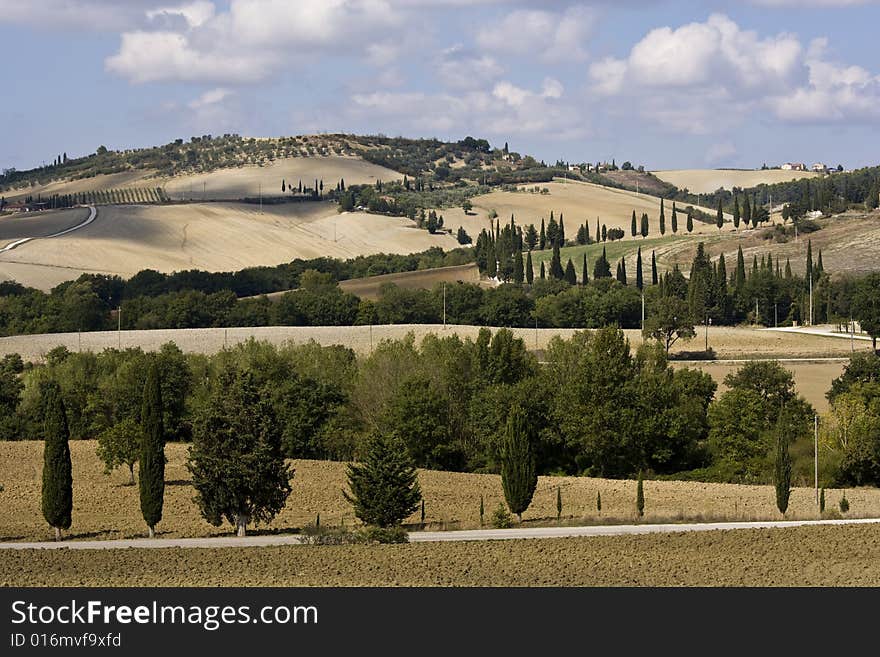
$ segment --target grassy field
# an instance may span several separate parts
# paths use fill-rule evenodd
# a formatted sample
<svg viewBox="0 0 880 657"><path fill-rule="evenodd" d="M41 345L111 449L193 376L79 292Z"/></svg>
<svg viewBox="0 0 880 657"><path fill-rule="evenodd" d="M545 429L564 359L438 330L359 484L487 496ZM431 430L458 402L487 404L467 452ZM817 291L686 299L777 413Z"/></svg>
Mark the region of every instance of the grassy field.
<svg viewBox="0 0 880 657"><path fill-rule="evenodd" d="M208 549L135 549L100 551L27 550L6 552L0 560L0 586L520 586L880 586L880 528L873 526L814 527L635 536L369 546L310 546Z"/></svg>
<svg viewBox="0 0 880 657"><path fill-rule="evenodd" d="M95 453L96 441L72 441L71 446L74 488L73 523L68 535L72 539L111 539L142 536L147 533L139 509L138 486L127 486L127 473L119 470L108 476ZM676 481L646 481L644 485L646 504L644 522L780 519L772 486L747 486ZM555 522L557 486L562 492L564 522L577 524L630 523L638 520L635 511L635 482L576 477L540 477L533 503L523 517L526 523ZM5 487L2 497L4 512L0 518L0 541L49 540L52 534L40 512L42 443L36 441L0 442L0 481ZM270 525L258 528L265 531L292 532L314 521L319 512L323 526L357 523L351 508L341 493L346 486L345 463L321 461L293 461L296 471L287 505ZM424 470L418 476L425 500L427 528L465 529L478 527L480 495L484 498L486 522L503 498L500 476ZM156 529L161 537L195 537L230 534L231 526L214 527L204 520L192 500L194 493L185 464L188 446L175 443L167 445L166 486L163 519ZM851 517L880 516L880 489L847 489ZM817 518L812 488L795 488L787 518ZM828 508L834 508L842 494L838 489L826 491ZM602 495L602 514L596 513L596 494ZM418 512L408 522L418 523Z"/></svg>
<svg viewBox="0 0 880 657"><path fill-rule="evenodd" d="M480 274L476 264L469 264L416 271L396 273L348 280L340 282L339 287L345 291L365 299L378 300L382 284L391 283L403 289L431 289L438 283L454 283L459 281L471 283L480 283Z"/></svg>
<svg viewBox="0 0 880 657"><path fill-rule="evenodd" d="M202 203L154 206L102 206L94 223L78 231L56 239L36 241L0 256L0 280L12 278L23 284L48 289L65 280L74 279L84 272L101 272L129 277L146 267L166 272L196 268L211 271L238 270L250 266L279 264L296 258L335 257L344 259L377 253L406 253L419 252L434 246L453 249L458 243L448 234L431 235L404 218L358 213L338 213L335 204L327 202L264 206L262 214L257 204L223 203ZM70 223L69 214L86 212L77 210L48 213L34 229L37 234L46 234L44 224ZM28 236L25 221L2 219L0 223L15 221L14 236Z"/></svg>
<svg viewBox="0 0 880 657"><path fill-rule="evenodd" d="M734 186L743 189L755 187L761 184L770 184L806 178L812 178L821 175L813 172L773 170L725 170L676 170L656 171L652 172L656 177L681 189L686 189L695 194L710 194L721 188L732 190Z"/></svg>

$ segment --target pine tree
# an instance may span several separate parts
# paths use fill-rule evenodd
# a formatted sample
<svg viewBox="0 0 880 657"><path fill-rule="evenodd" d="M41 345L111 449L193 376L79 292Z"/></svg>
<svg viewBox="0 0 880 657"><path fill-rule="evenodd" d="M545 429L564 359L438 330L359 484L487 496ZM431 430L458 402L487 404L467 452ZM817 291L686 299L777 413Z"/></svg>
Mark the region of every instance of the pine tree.
<svg viewBox="0 0 880 657"><path fill-rule="evenodd" d="M213 525L220 526L224 518L234 525L238 536L244 536L248 522L269 522L284 506L291 491L290 482L294 471L285 464L281 442L281 428L266 390L258 386L251 371L237 371L231 364L220 372L215 389L211 391L202 411L196 419L187 466L192 474L193 484L197 494L195 500L204 518Z"/></svg>
<svg viewBox="0 0 880 657"><path fill-rule="evenodd" d="M575 268L571 259L569 258L566 266L564 274L564 278L566 282L573 286L577 284L577 278Z"/></svg>
<svg viewBox="0 0 880 657"><path fill-rule="evenodd" d="M527 255L525 270L526 281L528 285L532 285L534 280L534 271L531 254L530 250Z"/></svg>
<svg viewBox="0 0 880 657"><path fill-rule="evenodd" d="M656 260L656 252L652 249L652 285L658 285L658 272Z"/></svg>
<svg viewBox="0 0 880 657"><path fill-rule="evenodd" d="M643 480L642 473L643 472L639 471L637 482L636 505L638 515L641 517L644 515L645 502L643 484Z"/></svg>
<svg viewBox="0 0 880 657"><path fill-rule="evenodd" d="M582 285L586 286L589 282L588 265L587 255L585 251L583 255L582 272Z"/></svg>
<svg viewBox="0 0 880 657"><path fill-rule="evenodd" d="M41 386L41 405L44 410L43 432L44 436L44 462L42 476L42 513L48 524L54 529L56 542L61 540L61 529L70 529L72 510L72 468L69 444L69 432L66 412L59 384L53 380Z"/></svg>
<svg viewBox="0 0 880 657"><path fill-rule="evenodd" d="M692 233L694 228L692 212L689 208L687 213L686 228L688 233Z"/></svg>
<svg viewBox="0 0 880 657"><path fill-rule="evenodd" d="M537 483L537 471L531 438L528 432L523 411L516 406L509 415L501 449L501 474L503 491L509 508L522 522L522 514L530 505Z"/></svg>
<svg viewBox="0 0 880 657"><path fill-rule="evenodd" d="M545 226L544 218L542 218L541 223L541 227L539 237L539 244L542 251L546 249L547 240Z"/></svg>
<svg viewBox="0 0 880 657"><path fill-rule="evenodd" d="M661 236L665 235L666 229L665 214L664 201L661 197L660 215L659 220L659 229Z"/></svg>
<svg viewBox="0 0 880 657"><path fill-rule="evenodd" d="M636 285L637 289L641 291L644 287L643 272L643 266L641 248L640 246L637 253L636 268Z"/></svg>
<svg viewBox="0 0 880 657"><path fill-rule="evenodd" d="M143 517L149 529L149 536L153 538L155 527L162 518L164 495L164 472L165 468L163 412L158 364L153 361L148 370L142 400L141 420L142 432L139 479L140 504Z"/></svg>
<svg viewBox="0 0 880 657"><path fill-rule="evenodd" d="M677 208L675 203L673 203L673 209L671 221L671 229L673 234L677 234L678 230L678 223Z"/></svg>
<svg viewBox="0 0 880 657"><path fill-rule="evenodd" d="M632 213L631 226L631 234L634 239L638 234L637 222L636 213L634 209Z"/></svg>
<svg viewBox="0 0 880 657"><path fill-rule="evenodd" d="M343 491L344 498L353 505L356 517L368 525L386 528L399 526L403 520L419 508L422 497L416 470L402 441L395 437L377 433L368 440L362 464L349 464L347 474L350 492Z"/></svg>

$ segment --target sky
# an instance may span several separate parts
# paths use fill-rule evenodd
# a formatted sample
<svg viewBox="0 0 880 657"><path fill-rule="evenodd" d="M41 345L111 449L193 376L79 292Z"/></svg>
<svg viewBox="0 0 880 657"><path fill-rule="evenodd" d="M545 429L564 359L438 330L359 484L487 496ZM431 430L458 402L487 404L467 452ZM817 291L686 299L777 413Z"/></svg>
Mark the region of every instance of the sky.
<svg viewBox="0 0 880 657"><path fill-rule="evenodd" d="M0 168L24 169L50 162L63 151L72 157L93 153L100 144L112 149L152 146L195 135L237 133L243 136L275 136L335 132L459 140L469 134L549 162L629 161L652 170L676 168L754 168L791 161L855 167L880 164L880 62L875 45L880 31L880 0L581 0L176 0L0 0Z"/></svg>

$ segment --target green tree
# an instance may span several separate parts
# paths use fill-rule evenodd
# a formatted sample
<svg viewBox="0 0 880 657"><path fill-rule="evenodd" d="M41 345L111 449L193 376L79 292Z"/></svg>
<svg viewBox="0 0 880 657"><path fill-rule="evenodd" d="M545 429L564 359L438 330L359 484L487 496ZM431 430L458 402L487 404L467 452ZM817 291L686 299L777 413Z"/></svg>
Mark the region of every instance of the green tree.
<svg viewBox="0 0 880 657"><path fill-rule="evenodd" d="M667 356L670 349L679 339L688 340L696 336L693 320L686 302L676 297L666 297L661 300L646 319L643 334L647 337L657 340L664 345Z"/></svg>
<svg viewBox="0 0 880 657"><path fill-rule="evenodd" d="M539 237L539 247L542 251L546 249L547 239L545 224L543 216L541 222L541 227Z"/></svg>
<svg viewBox="0 0 880 657"><path fill-rule="evenodd" d="M348 465L348 491L343 491L345 499L353 505L356 516L367 525L387 528L399 526L403 520L418 509L422 498L417 473L402 442L390 435L379 433L368 438L362 463Z"/></svg>
<svg viewBox="0 0 880 657"><path fill-rule="evenodd" d="M72 466L69 445L69 433L65 409L60 386L55 381L49 381L42 386L41 394L44 419L43 425L44 445L44 462L42 476L42 513L48 524L54 529L56 542L61 540L61 529L70 529L73 502L72 497Z"/></svg>
<svg viewBox="0 0 880 657"><path fill-rule="evenodd" d="M792 429L796 430L796 425L792 426L789 418L783 408L776 426L776 448L774 466L774 482L777 507L784 517L787 510L791 493L792 461L790 450L790 444L797 436L792 434Z"/></svg>
<svg viewBox="0 0 880 657"><path fill-rule="evenodd" d="M724 216L722 204L722 197L719 195L717 211L716 218L716 225L719 229L723 228L724 222Z"/></svg>
<svg viewBox="0 0 880 657"><path fill-rule="evenodd" d="M666 229L665 210L664 205L664 201L661 197L661 202L659 222L659 229L661 236L665 235Z"/></svg>
<svg viewBox="0 0 880 657"><path fill-rule="evenodd" d="M637 289L642 290L644 287L643 268L641 248L640 246L637 253L636 270L636 285Z"/></svg>
<svg viewBox="0 0 880 657"><path fill-rule="evenodd" d="M577 278L575 269L571 258L569 258L566 266L564 276L564 280L573 286L577 284Z"/></svg>
<svg viewBox="0 0 880 657"><path fill-rule="evenodd" d="M589 273L587 255L585 251L583 255L582 270L582 285L586 286L589 282Z"/></svg>
<svg viewBox="0 0 880 657"><path fill-rule="evenodd" d="M860 323L861 327L872 339L873 350L877 352L877 340L880 335L880 294L876 291L880 290L880 274L875 272L868 275L859 282L852 303L853 316Z"/></svg>
<svg viewBox="0 0 880 657"><path fill-rule="evenodd" d="M678 230L678 220L677 209L675 203L673 203L673 210L671 220L671 227L673 234L677 234Z"/></svg>
<svg viewBox="0 0 880 657"><path fill-rule="evenodd" d="M596 503L597 513L601 514L602 509L601 492L597 491Z"/></svg>
<svg viewBox="0 0 880 657"><path fill-rule="evenodd" d="M561 518L563 507L561 492L560 486L557 486L556 506L557 514L557 520L558 522Z"/></svg>
<svg viewBox="0 0 880 657"><path fill-rule="evenodd" d="M473 206L472 202L468 199L464 199L461 206L466 215L470 214L473 208Z"/></svg>
<svg viewBox="0 0 880 657"><path fill-rule="evenodd" d="M105 474L110 474L115 468L125 465L129 471L129 485L134 485L135 481L134 472L134 465L139 461L142 439L142 431L140 426L134 419L126 418L100 433L97 438L98 444L96 451L98 456L105 464Z"/></svg>
<svg viewBox="0 0 880 657"><path fill-rule="evenodd" d="M525 269L523 261L522 251L516 248L514 255L514 263L513 280L515 284L520 285L525 281Z"/></svg>
<svg viewBox="0 0 880 657"><path fill-rule="evenodd" d="M634 239L638 235L638 231L636 214L635 210L632 211L631 228L631 234Z"/></svg>
<svg viewBox="0 0 880 657"><path fill-rule="evenodd" d="M659 277L656 260L656 252L652 249L652 285L657 286Z"/></svg>
<svg viewBox="0 0 880 657"><path fill-rule="evenodd" d="M527 257L525 267L525 272L526 282L528 285L532 285L534 281L535 274L531 255L531 251L527 252Z"/></svg>
<svg viewBox="0 0 880 657"><path fill-rule="evenodd" d="M149 529L150 538L154 537L155 526L162 518L164 495L164 480L165 458L164 449L165 439L163 423L163 412L159 370L157 363L153 362L148 369L144 390L141 417L142 439L140 455L139 478L140 505L144 519Z"/></svg>
<svg viewBox="0 0 880 657"><path fill-rule="evenodd" d="M687 214L686 224L686 228L688 233L692 233L694 228L693 218L693 214L691 210L692 209L688 209Z"/></svg>
<svg viewBox="0 0 880 657"><path fill-rule="evenodd" d="M738 197L735 193L734 195L733 221L735 229L739 228L741 219L739 202Z"/></svg>
<svg viewBox="0 0 880 657"><path fill-rule="evenodd" d="M294 471L284 463L281 445L281 432L266 389L259 388L251 371L239 371L233 366L227 366L219 373L217 381L196 421L187 466L193 476L197 504L206 520L218 527L224 518L234 525L239 536L244 536L248 522L268 522L282 509L291 490L290 483Z"/></svg>
<svg viewBox="0 0 880 657"><path fill-rule="evenodd" d="M643 213L641 220L641 234L643 238L647 237L649 233L649 219L647 213Z"/></svg>
<svg viewBox="0 0 880 657"><path fill-rule="evenodd" d="M607 258L605 247L603 247L602 255L595 261L593 276L594 279L607 278L611 278L610 264Z"/></svg>
<svg viewBox="0 0 880 657"><path fill-rule="evenodd" d="M534 450L531 437L528 432L524 414L520 407L513 409L509 415L501 449L501 472L503 492L509 508L522 522L522 514L530 505L537 483L537 473Z"/></svg>

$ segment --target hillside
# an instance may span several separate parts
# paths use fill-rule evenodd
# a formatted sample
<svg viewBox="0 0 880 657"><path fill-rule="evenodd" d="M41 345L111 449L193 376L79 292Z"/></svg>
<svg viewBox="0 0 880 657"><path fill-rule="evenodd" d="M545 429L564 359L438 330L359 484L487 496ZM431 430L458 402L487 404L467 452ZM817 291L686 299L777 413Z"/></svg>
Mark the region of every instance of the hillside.
<svg viewBox="0 0 880 657"><path fill-rule="evenodd" d="M189 269L228 271L256 265L273 265L299 258L307 259L322 256L345 258L376 253L414 253L436 246L449 249L458 246L453 238L445 234L432 235L416 228L408 219L353 212L340 214L333 203L299 203L264 206L262 214L256 204L224 203L141 206L100 206L97 218L91 225L62 237L46 240L37 240L0 255L0 280L14 279L21 283L47 290L63 281L77 278L82 272L99 272L129 277L141 270L149 268L164 272ZM16 221L15 237L22 236L26 222L34 222L34 228L67 223L67 213L82 213L86 210L67 210L39 214L24 220L0 219L0 227L9 221Z"/></svg>
<svg viewBox="0 0 880 657"><path fill-rule="evenodd" d="M815 172L789 171L775 169L761 170L716 170L696 169L694 170L668 170L652 172L654 176L677 187L682 190L687 190L693 194L710 194L721 188L731 191L735 187L742 189L748 189L764 184L772 184L807 178L815 178L821 175Z"/></svg>

